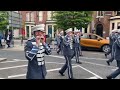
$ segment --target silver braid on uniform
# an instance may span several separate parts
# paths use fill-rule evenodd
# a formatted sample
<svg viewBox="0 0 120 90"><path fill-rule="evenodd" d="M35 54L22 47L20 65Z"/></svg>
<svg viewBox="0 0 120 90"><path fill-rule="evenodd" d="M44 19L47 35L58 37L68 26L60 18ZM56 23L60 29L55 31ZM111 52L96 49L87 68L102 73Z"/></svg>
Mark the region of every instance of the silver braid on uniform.
<svg viewBox="0 0 120 90"><path fill-rule="evenodd" d="M70 40L70 48L73 49L73 37L71 37Z"/></svg>

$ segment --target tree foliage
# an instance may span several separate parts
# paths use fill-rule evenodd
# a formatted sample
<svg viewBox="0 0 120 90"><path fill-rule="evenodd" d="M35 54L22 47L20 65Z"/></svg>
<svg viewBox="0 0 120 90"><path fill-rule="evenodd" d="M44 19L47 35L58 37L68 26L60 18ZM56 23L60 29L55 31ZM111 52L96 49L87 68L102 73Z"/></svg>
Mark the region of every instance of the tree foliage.
<svg viewBox="0 0 120 90"><path fill-rule="evenodd" d="M6 11L0 11L0 31L3 31L7 29L8 21L8 12Z"/></svg>
<svg viewBox="0 0 120 90"><path fill-rule="evenodd" d="M67 29L76 27L78 29L83 28L81 27L86 28L91 21L92 19L92 11L55 11L52 13L54 13L52 18L56 20L56 22L55 22L57 26L57 28L60 28L66 30Z"/></svg>

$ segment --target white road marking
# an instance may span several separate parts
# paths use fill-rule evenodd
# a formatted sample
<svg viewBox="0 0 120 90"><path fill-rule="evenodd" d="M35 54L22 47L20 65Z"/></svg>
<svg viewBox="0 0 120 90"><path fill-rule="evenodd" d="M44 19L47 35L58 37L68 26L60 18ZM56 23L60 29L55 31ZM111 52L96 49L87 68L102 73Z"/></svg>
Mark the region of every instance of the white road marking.
<svg viewBox="0 0 120 90"><path fill-rule="evenodd" d="M98 77L94 76L93 77L87 78L85 79L100 79Z"/></svg>
<svg viewBox="0 0 120 90"><path fill-rule="evenodd" d="M12 78L25 76L27 74L20 74L18 75L14 75L8 76L8 79Z"/></svg>
<svg viewBox="0 0 120 90"><path fill-rule="evenodd" d="M86 61L82 61L82 62L94 65L105 67L109 67L116 68L115 66L108 66L103 64L99 64Z"/></svg>
<svg viewBox="0 0 120 90"><path fill-rule="evenodd" d="M0 70L3 70L16 68L22 67L26 67L28 65L18 65L20 66L16 66L10 67L0 68Z"/></svg>
<svg viewBox="0 0 120 90"><path fill-rule="evenodd" d="M108 67L117 68L114 66L108 66L103 64L99 64L86 61L81 60L81 62L88 63L89 64L101 66ZM54 57L64 59L64 58L65 57L61 56L49 55L50 57ZM76 59L71 59L74 60Z"/></svg>
<svg viewBox="0 0 120 90"><path fill-rule="evenodd" d="M18 66L14 66L10 67L0 68L0 70L12 69L15 68L26 67L28 65L20 65ZM45 63L49 63L60 64L66 64L64 63L52 62L47 62ZM74 65L78 65L76 64L71 64Z"/></svg>
<svg viewBox="0 0 120 90"><path fill-rule="evenodd" d="M8 61L0 62L1 63L5 63L16 62L20 62L16 60L11 60L13 61Z"/></svg>
<svg viewBox="0 0 120 90"><path fill-rule="evenodd" d="M19 75L14 75L8 76L8 79L13 78L25 76L27 74L17 74ZM55 69L51 69L47 70L47 72L51 72L60 70L62 68L57 68ZM78 67L78 64L77 66L73 66L73 68Z"/></svg>
<svg viewBox="0 0 120 90"><path fill-rule="evenodd" d="M101 58L97 58L85 57L80 57L80 59L94 59L104 61L109 60L107 59ZM100 54L98 53L90 53L93 54ZM51 56L52 56L52 55L48 55ZM53 55L53 56L54 56L55 55Z"/></svg>
<svg viewBox="0 0 120 90"><path fill-rule="evenodd" d="M113 71L117 70L119 68L117 67L114 69L110 69Z"/></svg>
<svg viewBox="0 0 120 90"><path fill-rule="evenodd" d="M80 57L80 59L94 59L102 61L107 61L108 59L99 58L95 58L85 57Z"/></svg>
<svg viewBox="0 0 120 90"><path fill-rule="evenodd" d="M19 59L12 59L15 61L29 61L26 59L27 60Z"/></svg>
<svg viewBox="0 0 120 90"><path fill-rule="evenodd" d="M1 79L6 79L4 78L0 78Z"/></svg>
<svg viewBox="0 0 120 90"><path fill-rule="evenodd" d="M79 65L77 66L88 72L101 79L104 79L102 77L98 75L87 69Z"/></svg>
<svg viewBox="0 0 120 90"><path fill-rule="evenodd" d="M107 61L108 59L96 58L83 57L80 57L80 59L94 59L103 61ZM14 61L8 61L0 62L1 63L6 63L13 62L26 61L27 63L28 60L15 59L12 60ZM50 55L49 56L59 57L63 57L64 56L60 56Z"/></svg>
<svg viewBox="0 0 120 90"><path fill-rule="evenodd" d="M85 57L80 57L80 59L92 59L104 61L107 61L108 59L99 58L95 58ZM51 55L48 56L60 57L64 57L63 56Z"/></svg>

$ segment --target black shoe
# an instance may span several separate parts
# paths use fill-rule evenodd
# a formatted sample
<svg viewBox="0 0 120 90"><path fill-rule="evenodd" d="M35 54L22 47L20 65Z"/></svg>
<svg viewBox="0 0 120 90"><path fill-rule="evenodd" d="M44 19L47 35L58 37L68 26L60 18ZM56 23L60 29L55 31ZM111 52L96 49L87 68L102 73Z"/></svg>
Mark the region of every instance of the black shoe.
<svg viewBox="0 0 120 90"><path fill-rule="evenodd" d="M83 63L79 61L79 62L76 63L81 64Z"/></svg>
<svg viewBox="0 0 120 90"><path fill-rule="evenodd" d="M61 72L59 70L59 72L61 76L66 76Z"/></svg>
<svg viewBox="0 0 120 90"><path fill-rule="evenodd" d="M110 66L110 62L108 61L106 61L108 65L109 66Z"/></svg>
<svg viewBox="0 0 120 90"><path fill-rule="evenodd" d="M56 53L59 55L59 52Z"/></svg>
<svg viewBox="0 0 120 90"><path fill-rule="evenodd" d="M76 79L74 78L68 78L71 79Z"/></svg>
<svg viewBox="0 0 120 90"><path fill-rule="evenodd" d="M112 79L112 77L108 76L105 77L108 79Z"/></svg>
<svg viewBox="0 0 120 90"><path fill-rule="evenodd" d="M107 54L105 54L106 59L107 58Z"/></svg>
<svg viewBox="0 0 120 90"><path fill-rule="evenodd" d="M82 54L79 56L84 56Z"/></svg>

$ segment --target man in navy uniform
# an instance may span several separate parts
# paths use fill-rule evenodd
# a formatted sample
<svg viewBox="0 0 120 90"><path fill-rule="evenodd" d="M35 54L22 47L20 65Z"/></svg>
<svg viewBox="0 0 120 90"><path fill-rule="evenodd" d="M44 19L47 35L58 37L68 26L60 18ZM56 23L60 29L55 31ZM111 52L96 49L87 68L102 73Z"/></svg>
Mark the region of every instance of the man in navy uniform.
<svg viewBox="0 0 120 90"><path fill-rule="evenodd" d="M79 56L81 51L80 44L80 33L79 35L80 31L78 30L74 30L74 36L73 40L74 44L73 42L74 52L74 54L72 58L75 56L76 62L77 63L82 64L79 60Z"/></svg>
<svg viewBox="0 0 120 90"><path fill-rule="evenodd" d="M109 66L111 62L112 63L113 60L114 60L114 52L115 52L115 49L113 48L115 44L115 42L118 37L118 35L120 35L119 33L120 33L118 30L114 30L113 32L115 32L111 35L111 38L112 40L110 40L110 43L112 44L111 49L113 49L111 50L111 58L109 60L106 61ZM113 40L113 41L112 41Z"/></svg>
<svg viewBox="0 0 120 90"><path fill-rule="evenodd" d="M120 74L120 35L116 40L113 47L115 49L114 56L115 61L116 59L118 69L108 76L107 75L107 79L112 79L116 77Z"/></svg>
<svg viewBox="0 0 120 90"><path fill-rule="evenodd" d="M73 79L73 74L71 60L74 53L73 46L73 38L72 33L73 33L71 28L67 30L66 31L67 35L64 37L63 42L64 46L63 50L63 54L65 58L66 62L59 72L63 77L65 75L63 74L67 68L68 70L68 75L69 79Z"/></svg>
<svg viewBox="0 0 120 90"><path fill-rule="evenodd" d="M105 53L105 54L106 59L108 54L109 56L110 52L112 57L112 48L113 44L115 41L115 36L116 30L112 30L111 34L109 36L109 42L110 48L109 52Z"/></svg>
<svg viewBox="0 0 120 90"><path fill-rule="evenodd" d="M40 24L42 25L37 25L34 27L32 29L34 36L32 39L30 39L27 41L24 49L25 53L25 57L26 57L28 61L28 65L26 78L29 79L45 79L46 74L47 74L46 70L45 61L45 57L44 57L46 53L47 55L51 54L51 51L47 44L45 43L43 34L44 32L44 24Z"/></svg>

